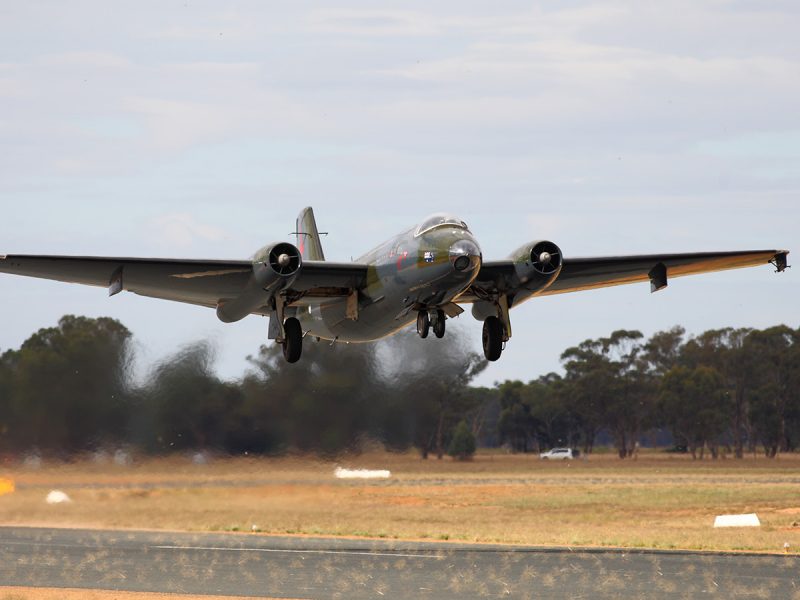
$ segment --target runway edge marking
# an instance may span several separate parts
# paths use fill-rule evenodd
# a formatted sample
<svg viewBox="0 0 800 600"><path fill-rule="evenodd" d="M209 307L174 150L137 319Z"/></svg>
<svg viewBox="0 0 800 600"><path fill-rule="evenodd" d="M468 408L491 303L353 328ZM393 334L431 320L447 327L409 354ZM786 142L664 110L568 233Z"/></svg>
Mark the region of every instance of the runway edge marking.
<svg viewBox="0 0 800 600"><path fill-rule="evenodd" d="M335 550L311 550L289 549L255 548L204 547L200 546L157 545L148 547L155 549L176 550L196 550L219 551L250 552L273 553L319 554L334 555L355 555L385 557L397 557L442 560L444 556L433 555L385 552L354 551L344 550L339 551Z"/></svg>

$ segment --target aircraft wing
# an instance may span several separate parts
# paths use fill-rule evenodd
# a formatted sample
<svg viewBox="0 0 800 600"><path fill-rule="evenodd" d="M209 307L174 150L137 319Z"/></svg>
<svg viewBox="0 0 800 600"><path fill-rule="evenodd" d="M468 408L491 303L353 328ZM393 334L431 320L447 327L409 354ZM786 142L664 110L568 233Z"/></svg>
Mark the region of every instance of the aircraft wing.
<svg viewBox="0 0 800 600"><path fill-rule="evenodd" d="M749 251L693 253L564 259L560 273L553 283L543 289L532 291L520 282L513 262L509 260L484 262L472 287L458 301L467 302L489 297L499 293L514 296L549 295L580 291L639 282L651 282L652 292L664 288L670 278L760 265L773 264L779 272L786 269L788 250L757 250Z"/></svg>
<svg viewBox="0 0 800 600"><path fill-rule="evenodd" d="M252 272L252 261L202 260L146 258L78 257L62 256L0 255L0 273L5 273L108 288L110 296L124 290L144 296L216 308L220 301L237 297L245 290ZM367 265L318 261L304 261L301 271L292 284L290 290L300 296L328 297L346 295L346 290L361 286L367 276Z"/></svg>

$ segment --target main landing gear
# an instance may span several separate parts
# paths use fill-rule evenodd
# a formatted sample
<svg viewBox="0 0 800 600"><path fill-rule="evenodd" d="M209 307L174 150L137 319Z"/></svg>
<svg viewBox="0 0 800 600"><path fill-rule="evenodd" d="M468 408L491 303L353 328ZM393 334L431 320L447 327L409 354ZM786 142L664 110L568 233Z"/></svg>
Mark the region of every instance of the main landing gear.
<svg viewBox="0 0 800 600"><path fill-rule="evenodd" d="M303 333L300 323L297 318L291 317L284 322L284 334L282 344L283 355L287 362L294 363L300 359L302 352Z"/></svg>
<svg viewBox="0 0 800 600"><path fill-rule="evenodd" d="M432 328L435 336L440 339L445 335L446 325L446 316L443 310L437 309L430 312L423 310L419 311L417 317L417 332L422 339L427 338L430 329Z"/></svg>
<svg viewBox="0 0 800 600"><path fill-rule="evenodd" d="M495 316L488 316L484 322L482 336L483 348L486 359L490 361L495 361L499 359L503 350L504 338L504 328L500 319Z"/></svg>

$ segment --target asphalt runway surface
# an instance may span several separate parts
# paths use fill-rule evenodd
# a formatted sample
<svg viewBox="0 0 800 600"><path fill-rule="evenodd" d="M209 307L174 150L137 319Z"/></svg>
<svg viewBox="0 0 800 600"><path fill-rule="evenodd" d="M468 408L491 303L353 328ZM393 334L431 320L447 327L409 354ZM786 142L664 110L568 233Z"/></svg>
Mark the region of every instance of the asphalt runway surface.
<svg viewBox="0 0 800 600"><path fill-rule="evenodd" d="M630 550L543 548L485 545L268 536L256 534L207 534L0 527L0 586L61 587L281 598L427 598L694 598L708 596L723 598L800 598L800 557L745 554L720 554Z"/></svg>

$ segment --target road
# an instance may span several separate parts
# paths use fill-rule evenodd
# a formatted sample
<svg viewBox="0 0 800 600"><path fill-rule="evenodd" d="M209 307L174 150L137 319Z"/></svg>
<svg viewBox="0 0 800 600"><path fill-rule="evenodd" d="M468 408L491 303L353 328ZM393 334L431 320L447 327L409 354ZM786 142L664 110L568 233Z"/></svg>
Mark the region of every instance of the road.
<svg viewBox="0 0 800 600"><path fill-rule="evenodd" d="M256 534L201 534L0 527L0 585L80 588L284 598L498 598L613 598L617 597L690 598L709 595L721 598L800 598L800 557L782 556L590 549L534 548L508 546L267 536Z"/></svg>

